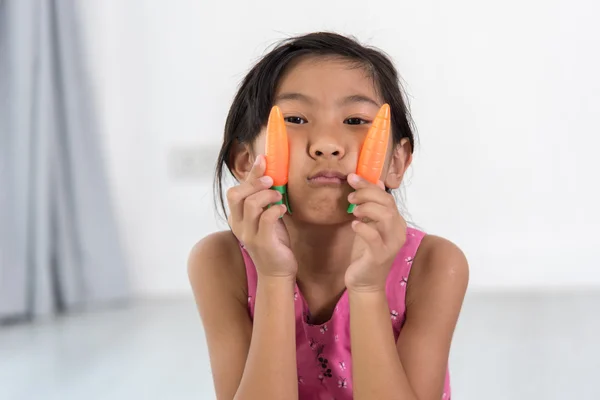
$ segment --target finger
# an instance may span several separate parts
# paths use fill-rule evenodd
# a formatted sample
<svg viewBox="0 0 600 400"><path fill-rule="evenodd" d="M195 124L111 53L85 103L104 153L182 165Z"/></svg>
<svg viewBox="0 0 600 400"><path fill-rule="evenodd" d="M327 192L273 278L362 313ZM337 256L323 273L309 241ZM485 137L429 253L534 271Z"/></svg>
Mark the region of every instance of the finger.
<svg viewBox="0 0 600 400"><path fill-rule="evenodd" d="M261 191L268 190L272 185L272 179L267 177L263 177L256 180L251 183L245 182L231 188L227 192L227 200L230 211L230 224L234 225L242 222L244 218L244 205L247 198Z"/></svg>
<svg viewBox="0 0 600 400"><path fill-rule="evenodd" d="M243 182L231 188L227 192L227 200L230 211L232 224L239 224L243 219L243 208L244 200L249 196L261 190L267 189L271 187L273 183L272 178L266 176L262 176L265 168L262 155L257 158L250 172L247 179Z"/></svg>
<svg viewBox="0 0 600 400"><path fill-rule="evenodd" d="M274 205L262 213L258 225L258 230L257 235L272 235L276 223L278 223L279 218L285 214L288 208L283 204L278 205Z"/></svg>
<svg viewBox="0 0 600 400"><path fill-rule="evenodd" d="M393 196L373 184L372 186L359 189L354 192L350 193L348 197L348 201L353 204L362 204L368 202L373 202L392 208L396 209L396 204Z"/></svg>
<svg viewBox="0 0 600 400"><path fill-rule="evenodd" d="M353 213L359 221L366 223L374 227L379 233L382 239L385 241L395 237L399 228L404 224L398 212L385 206L372 202L368 202L355 207Z"/></svg>
<svg viewBox="0 0 600 400"><path fill-rule="evenodd" d="M376 228L372 225L355 220L352 223L352 227L356 234L364 240L367 245L371 248L374 253L372 254L378 254L379 251L383 244L383 241L379 233Z"/></svg>
<svg viewBox="0 0 600 400"><path fill-rule="evenodd" d="M266 162L264 162L264 155L257 155L251 168L248 174L245 179L245 182L249 182L254 180L263 176L266 170Z"/></svg>
<svg viewBox="0 0 600 400"><path fill-rule="evenodd" d="M390 221L394 219L393 210L390 210L389 207L376 203L372 202L367 202L356 206L352 213L360 220L367 219L374 222L379 223L385 223Z"/></svg>
<svg viewBox="0 0 600 400"><path fill-rule="evenodd" d="M245 199L243 207L243 219L241 223L244 234L251 236L257 234L259 227L259 219L262 213L266 212L265 207L280 200L282 196L281 193L275 190L263 190L252 195Z"/></svg>
<svg viewBox="0 0 600 400"><path fill-rule="evenodd" d="M347 176L347 180L351 187L358 190L359 189L369 187L378 187L378 184L374 184L354 173L352 173Z"/></svg>

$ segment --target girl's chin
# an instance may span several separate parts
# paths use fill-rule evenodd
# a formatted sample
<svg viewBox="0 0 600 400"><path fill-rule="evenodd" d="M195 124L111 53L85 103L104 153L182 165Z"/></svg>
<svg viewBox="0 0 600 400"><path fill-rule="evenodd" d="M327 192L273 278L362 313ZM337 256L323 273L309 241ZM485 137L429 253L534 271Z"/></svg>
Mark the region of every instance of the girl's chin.
<svg viewBox="0 0 600 400"><path fill-rule="evenodd" d="M346 210L347 206L342 208L341 206L326 208L321 208L315 209L301 205L295 209L292 203L291 207L293 212L290 217L296 222L308 224L327 226L328 225L337 225L351 222L354 218L353 214L348 214Z"/></svg>

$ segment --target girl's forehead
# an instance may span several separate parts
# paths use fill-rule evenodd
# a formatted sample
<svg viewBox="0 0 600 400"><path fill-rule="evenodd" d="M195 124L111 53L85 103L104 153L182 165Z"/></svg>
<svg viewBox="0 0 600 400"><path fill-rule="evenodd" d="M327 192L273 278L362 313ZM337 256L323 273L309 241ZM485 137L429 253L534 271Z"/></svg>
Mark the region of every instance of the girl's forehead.
<svg viewBox="0 0 600 400"><path fill-rule="evenodd" d="M355 95L370 97L379 104L383 104L377 93L374 81L366 69L355 62L339 58L310 57L298 60L289 66L280 80L274 97L298 100L312 100L337 99Z"/></svg>

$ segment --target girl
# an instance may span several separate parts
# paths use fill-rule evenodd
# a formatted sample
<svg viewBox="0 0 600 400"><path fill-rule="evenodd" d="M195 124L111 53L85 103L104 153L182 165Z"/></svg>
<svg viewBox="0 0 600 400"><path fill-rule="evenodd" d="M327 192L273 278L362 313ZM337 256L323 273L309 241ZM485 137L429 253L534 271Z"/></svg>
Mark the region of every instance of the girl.
<svg viewBox="0 0 600 400"><path fill-rule="evenodd" d="M450 398L448 363L451 341L468 283L468 264L462 252L451 242L408 227L399 212L393 196L411 162L414 142L410 119L394 66L383 53L345 37L329 33L314 33L284 41L264 57L246 76L233 102L225 126L224 139L217 166L215 186L225 211L221 179L225 166L240 183L227 190L228 220L231 230L211 234L200 241L191 252L188 270L207 340L217 399L376 399L437 400ZM272 106L277 104L283 113L289 137L290 153L288 187L290 214L284 205L267 206L282 199L265 173L264 145L267 120ZM385 102L391 107L392 131L385 166L377 186L354 175L361 146L375 114ZM352 214L347 214L348 203L356 204Z"/></svg>

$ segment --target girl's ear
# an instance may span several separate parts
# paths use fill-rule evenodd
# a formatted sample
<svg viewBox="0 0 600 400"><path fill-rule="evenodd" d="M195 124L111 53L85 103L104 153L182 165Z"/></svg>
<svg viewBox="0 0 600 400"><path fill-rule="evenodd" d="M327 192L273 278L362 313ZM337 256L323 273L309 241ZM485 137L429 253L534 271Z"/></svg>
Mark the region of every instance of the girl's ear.
<svg viewBox="0 0 600 400"><path fill-rule="evenodd" d="M393 148L393 151L387 171L384 177L384 182L385 186L391 189L398 189L405 173L412 161L412 150L408 138L403 138L398 145Z"/></svg>
<svg viewBox="0 0 600 400"><path fill-rule="evenodd" d="M236 139L233 143L231 149L230 156L228 161L232 172L237 181L241 182L245 180L252 167L255 158L250 145L242 144Z"/></svg>

